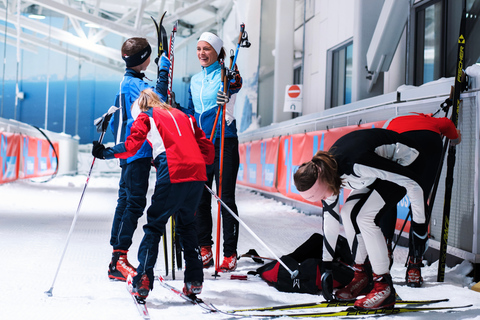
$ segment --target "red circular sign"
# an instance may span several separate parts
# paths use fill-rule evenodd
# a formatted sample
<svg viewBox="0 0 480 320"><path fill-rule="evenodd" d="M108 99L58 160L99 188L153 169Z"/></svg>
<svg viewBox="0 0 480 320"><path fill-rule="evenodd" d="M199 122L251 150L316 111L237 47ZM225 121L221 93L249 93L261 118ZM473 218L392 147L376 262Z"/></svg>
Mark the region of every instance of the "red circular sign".
<svg viewBox="0 0 480 320"><path fill-rule="evenodd" d="M297 86L297 85L294 85L290 86L287 93L290 98L296 98L300 95L301 91L300 87Z"/></svg>

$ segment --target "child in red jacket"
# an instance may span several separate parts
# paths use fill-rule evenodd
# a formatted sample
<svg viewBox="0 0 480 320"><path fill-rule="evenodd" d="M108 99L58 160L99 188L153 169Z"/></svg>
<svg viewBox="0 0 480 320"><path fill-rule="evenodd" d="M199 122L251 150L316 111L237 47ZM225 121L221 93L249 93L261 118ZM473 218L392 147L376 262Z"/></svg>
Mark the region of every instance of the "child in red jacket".
<svg viewBox="0 0 480 320"><path fill-rule="evenodd" d="M149 290L153 289L153 271L158 254L158 248L161 237L165 232L165 226L170 216L175 213L176 229L181 238L186 268L184 280L185 284L184 291L187 295L200 293L202 289L203 277L203 267L196 233L194 216L206 181L206 165L212 164L215 154L213 145L205 136L204 132L197 127L195 119L174 108L160 101L157 95L150 88L142 91L137 101L142 112L133 123L130 135L125 142L117 145L112 148L106 148L95 140L92 152L94 156L101 159L124 158L131 156L140 148L146 139L152 147L154 163L157 170L157 179L151 205L147 211L147 224L143 227L145 233L139 248L138 256L139 264L136 275L133 280L133 292L139 299L144 299L148 296Z"/></svg>

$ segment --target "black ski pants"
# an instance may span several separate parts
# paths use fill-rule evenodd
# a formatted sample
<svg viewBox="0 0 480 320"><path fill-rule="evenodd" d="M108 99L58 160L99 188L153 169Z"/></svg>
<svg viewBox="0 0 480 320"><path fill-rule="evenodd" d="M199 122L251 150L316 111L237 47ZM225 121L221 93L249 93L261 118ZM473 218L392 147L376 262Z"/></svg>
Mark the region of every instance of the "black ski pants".
<svg viewBox="0 0 480 320"><path fill-rule="evenodd" d="M425 203L427 204L430 193L432 189L440 162L443 148L441 136L435 132L427 130L417 130L402 133L401 135L407 137L416 143L416 148L420 153L418 157L409 167L413 172L418 173L418 181L423 190ZM428 214L425 225L412 225L410 229L409 240L409 256L421 257L426 249L426 244L427 238L423 237L427 231L430 216ZM392 239L394 234L396 219L396 206L392 211L392 213L387 215L382 219L381 224L382 231L387 239ZM413 234L414 228L416 232ZM422 236L419 239L418 235Z"/></svg>
<svg viewBox="0 0 480 320"><path fill-rule="evenodd" d="M159 243L161 238L165 233L166 224L171 215L175 214L175 221L176 231L180 238L180 243L184 251L185 269L184 278L184 282L198 281L203 282L203 264L201 258L195 227L195 214L204 186L204 181L191 181L193 182L175 183L164 183L156 185L151 204L147 211L147 224L143 226L144 231L144 235L139 248L138 257L139 265L137 269L137 275L134 279L134 285L138 282L143 274L147 274L150 280L150 287L153 288L153 273L159 250Z"/></svg>
<svg viewBox="0 0 480 320"><path fill-rule="evenodd" d="M238 138L225 138L223 161L223 169L221 195L222 200L238 217L238 212L235 200L235 193L236 183L239 166ZM212 200L210 192L205 187L197 212L197 229L199 244L201 246L209 246L213 245L212 234L213 224L211 204ZM223 236L223 253L225 257L229 257L237 252L239 222L226 210L222 206L221 213ZM213 168L207 172L208 181L207 184L211 189L215 177L217 195L218 191L220 170L220 139L216 139L215 144L215 158ZM214 210L215 214L217 214L217 210Z"/></svg>

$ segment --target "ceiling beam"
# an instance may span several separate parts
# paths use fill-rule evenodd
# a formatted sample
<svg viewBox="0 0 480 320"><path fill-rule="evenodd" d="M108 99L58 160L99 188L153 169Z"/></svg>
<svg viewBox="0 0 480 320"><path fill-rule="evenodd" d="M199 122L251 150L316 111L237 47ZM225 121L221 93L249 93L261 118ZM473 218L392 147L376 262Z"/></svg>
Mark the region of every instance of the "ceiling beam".
<svg viewBox="0 0 480 320"><path fill-rule="evenodd" d="M135 30L134 26L127 26L123 24L119 24L111 21L73 8L52 0L28 0L31 2L37 4L41 6L70 17L71 18L80 20L88 23L92 23L96 24L112 33L118 34L122 36L130 37L139 36L143 36L146 34L141 29Z"/></svg>
<svg viewBox="0 0 480 320"><path fill-rule="evenodd" d="M20 23L21 27L31 30L35 32L71 45L79 47L86 50L100 55L106 57L115 59L122 61L117 49L115 49L96 44L86 39L75 36L68 32L54 27L49 27L49 25L40 22L34 21L23 16L20 16ZM10 22L16 25L16 17ZM5 10L0 8L0 14L4 14Z"/></svg>

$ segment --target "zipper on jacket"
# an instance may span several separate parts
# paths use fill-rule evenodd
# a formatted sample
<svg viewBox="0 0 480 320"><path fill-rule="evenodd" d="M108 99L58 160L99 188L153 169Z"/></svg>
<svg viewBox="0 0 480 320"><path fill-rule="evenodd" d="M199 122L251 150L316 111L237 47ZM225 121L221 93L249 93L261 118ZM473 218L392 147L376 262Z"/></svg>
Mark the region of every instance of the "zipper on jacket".
<svg viewBox="0 0 480 320"><path fill-rule="evenodd" d="M202 108L202 112L199 115L199 126L203 131L201 120L203 114L205 110L204 104L203 101L203 94L204 82L207 76L207 68L204 68L204 77L202 80L202 84L200 92L200 100Z"/></svg>

